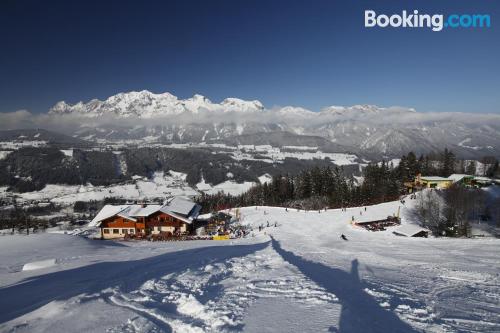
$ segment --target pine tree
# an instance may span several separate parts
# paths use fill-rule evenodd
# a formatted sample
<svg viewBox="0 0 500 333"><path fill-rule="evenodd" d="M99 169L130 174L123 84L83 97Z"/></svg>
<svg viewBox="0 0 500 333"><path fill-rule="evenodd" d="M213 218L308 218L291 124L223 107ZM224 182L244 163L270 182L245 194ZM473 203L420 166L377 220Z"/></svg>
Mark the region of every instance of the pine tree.
<svg viewBox="0 0 500 333"><path fill-rule="evenodd" d="M466 170L465 168L465 173L469 175L475 175L476 173L476 165L475 161L470 161L467 165Z"/></svg>

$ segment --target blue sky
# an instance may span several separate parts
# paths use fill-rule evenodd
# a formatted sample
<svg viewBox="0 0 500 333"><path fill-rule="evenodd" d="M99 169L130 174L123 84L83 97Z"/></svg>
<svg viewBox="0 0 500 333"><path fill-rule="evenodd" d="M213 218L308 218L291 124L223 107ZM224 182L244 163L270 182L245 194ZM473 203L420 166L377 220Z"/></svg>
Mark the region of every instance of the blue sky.
<svg viewBox="0 0 500 333"><path fill-rule="evenodd" d="M147 89L157 93L168 91L184 99L198 92L216 102L226 97L261 100L266 106L298 105L314 110L330 105L375 104L383 106L395 105L413 107L419 111L500 112L500 30L497 21L500 16L500 2L483 0L383 1L326 0L300 1L283 0L139 1L40 1L2 0L0 4L0 113L26 109L34 112L44 112L60 99L71 103L97 98L102 99L119 92ZM413 9L432 14L469 13L491 14L492 26L488 29L450 29L440 32L432 32L428 29L368 29L364 27L364 12L368 8L387 15Z"/></svg>

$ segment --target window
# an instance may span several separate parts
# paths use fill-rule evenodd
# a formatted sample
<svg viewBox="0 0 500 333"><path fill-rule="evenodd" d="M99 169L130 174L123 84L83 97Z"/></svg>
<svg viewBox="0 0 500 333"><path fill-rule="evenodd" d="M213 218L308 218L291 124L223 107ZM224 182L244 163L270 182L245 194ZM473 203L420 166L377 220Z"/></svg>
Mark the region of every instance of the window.
<svg viewBox="0 0 500 333"><path fill-rule="evenodd" d="M113 229L113 234L119 234L119 229Z"/></svg>
<svg viewBox="0 0 500 333"><path fill-rule="evenodd" d="M133 229L131 229L129 230L130 234L134 234L135 232L135 230Z"/></svg>
<svg viewBox="0 0 500 333"><path fill-rule="evenodd" d="M109 229L103 229L103 233L105 234L109 234Z"/></svg>
<svg viewBox="0 0 500 333"><path fill-rule="evenodd" d="M124 234L128 234L128 229L122 229L122 231Z"/></svg>

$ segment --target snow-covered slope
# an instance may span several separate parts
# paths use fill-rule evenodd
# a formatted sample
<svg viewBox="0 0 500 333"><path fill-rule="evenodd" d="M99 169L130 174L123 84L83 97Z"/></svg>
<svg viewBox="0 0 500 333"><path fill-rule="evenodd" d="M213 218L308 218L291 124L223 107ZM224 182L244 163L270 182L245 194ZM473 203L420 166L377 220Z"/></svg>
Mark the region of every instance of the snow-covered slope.
<svg viewBox="0 0 500 333"><path fill-rule="evenodd" d="M351 332L355 333L392 332L499 332L498 299L500 292L500 239L450 239L438 238L420 239L395 236L391 231L371 232L353 227L350 223L351 218L370 220L393 215L401 205L402 223L406 225L416 222L410 210L416 200L407 200L405 207L398 201L374 206L325 211L300 211L271 207L247 207L239 209L243 223L254 226L253 237L227 241L135 242L92 241L69 235L36 234L31 236L1 236L0 247L0 331L33 332L163 332ZM55 265L33 271L20 271L25 263L55 258ZM259 232L255 227L270 224ZM341 234L347 235L348 241L340 239Z"/></svg>

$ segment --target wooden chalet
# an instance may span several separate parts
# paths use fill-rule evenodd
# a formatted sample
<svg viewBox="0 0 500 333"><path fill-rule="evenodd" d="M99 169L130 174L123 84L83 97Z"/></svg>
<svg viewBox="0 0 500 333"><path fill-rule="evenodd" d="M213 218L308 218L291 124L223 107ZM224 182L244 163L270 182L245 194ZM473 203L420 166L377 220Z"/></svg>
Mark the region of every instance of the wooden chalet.
<svg viewBox="0 0 500 333"><path fill-rule="evenodd" d="M150 205L141 205L137 204L129 205L105 205L88 226L100 227L101 231L101 237L104 239L112 239L130 237L135 237L139 238L160 235L166 237L185 235L189 234L192 230L192 226L200 211L201 207L187 198L181 197L176 197L163 205L152 204Z"/></svg>
<svg viewBox="0 0 500 333"><path fill-rule="evenodd" d="M387 218L378 220L362 221L353 223L354 225L362 227L370 231L381 231L386 230L387 226L388 227L396 226L401 224L401 221L399 217L395 216L388 216Z"/></svg>

